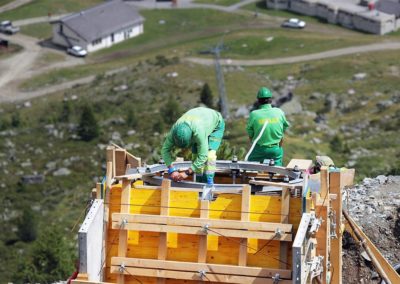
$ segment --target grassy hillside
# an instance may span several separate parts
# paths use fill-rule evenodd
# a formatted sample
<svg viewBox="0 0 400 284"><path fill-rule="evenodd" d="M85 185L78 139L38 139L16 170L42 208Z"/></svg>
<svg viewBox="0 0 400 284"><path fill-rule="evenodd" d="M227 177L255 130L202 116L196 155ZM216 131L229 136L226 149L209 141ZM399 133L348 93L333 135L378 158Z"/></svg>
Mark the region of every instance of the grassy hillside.
<svg viewBox="0 0 400 284"><path fill-rule="evenodd" d="M163 137L172 123L183 111L198 105L201 88L206 82L211 86L216 104L217 96L214 67L202 66L186 63L183 59L217 43L224 33L226 48L222 56L233 58L263 58L295 55L381 40L377 37L350 32L339 33L341 28L321 25L314 20L315 27L324 27L323 31L290 31L270 27L271 22L248 15L236 15L206 10L162 11L143 11L146 21L144 35L90 56L86 65L49 72L24 83L21 88L34 89L94 74L96 78L94 82L45 97L17 104L0 106L0 187L2 191L0 198L0 230L7 233L0 234L0 280L18 283L35 282L47 283L65 278L72 271L76 252L77 231L88 201L91 187L105 174L105 147L111 142L119 144L150 163L158 160ZM400 124L400 63L393 59L398 57L398 51L386 51L296 64L262 67L224 67L225 82L232 117L227 123L225 139L237 153L250 146L245 132L246 114L254 102L257 89L261 86L271 87L276 97L285 95L291 90L295 99L282 107L292 125L285 140L285 164L292 158L313 158L318 154L326 154L333 157L338 166L356 167L358 179L379 174L395 173L399 171L400 142L398 132ZM40 5L24 6L9 13L10 17L46 15L51 6L58 11L78 9L92 1L52 1L53 6L46 0L33 2L47 4L43 10ZM95 130L87 141L82 140L82 113L93 115L97 122L91 122L89 130ZM23 32L39 37L46 37L49 32L40 25L24 27ZM29 175L44 175L45 181L40 184L25 184L22 179ZM50 62L63 60L62 56L44 55L38 64L45 65ZM126 69L111 76L105 75L108 70L122 67ZM52 259L52 264L42 263L45 259ZM226 1L213 1L222 4Z"/></svg>

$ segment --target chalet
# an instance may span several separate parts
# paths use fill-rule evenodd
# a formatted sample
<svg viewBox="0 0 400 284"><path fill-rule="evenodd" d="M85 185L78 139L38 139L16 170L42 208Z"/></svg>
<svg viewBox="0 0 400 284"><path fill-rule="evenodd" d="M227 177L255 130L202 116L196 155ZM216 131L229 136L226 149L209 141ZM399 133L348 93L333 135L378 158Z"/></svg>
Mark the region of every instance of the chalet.
<svg viewBox="0 0 400 284"><path fill-rule="evenodd" d="M144 19L137 11L134 7L120 0L112 0L74 14L69 15L56 21L51 22L53 29L53 36L52 40L55 44L66 47L79 46L90 52L109 47L125 40L139 35L143 33L143 25Z"/></svg>

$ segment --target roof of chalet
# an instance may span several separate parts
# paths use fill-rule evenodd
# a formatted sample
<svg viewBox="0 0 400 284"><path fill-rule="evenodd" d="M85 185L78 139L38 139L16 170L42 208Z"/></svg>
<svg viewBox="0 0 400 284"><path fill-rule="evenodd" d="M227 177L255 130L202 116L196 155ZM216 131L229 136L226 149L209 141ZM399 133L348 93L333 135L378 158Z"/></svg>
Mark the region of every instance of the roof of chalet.
<svg viewBox="0 0 400 284"><path fill-rule="evenodd" d="M140 15L134 7L120 0L112 0L93 7L71 15L69 15L55 22L58 23L62 23L78 34L83 39L89 42L111 35L111 34L128 28L143 22L144 18Z"/></svg>
<svg viewBox="0 0 400 284"><path fill-rule="evenodd" d="M392 14L396 16L396 17L400 17L400 0L379 0L376 5L376 9L380 11L388 14Z"/></svg>

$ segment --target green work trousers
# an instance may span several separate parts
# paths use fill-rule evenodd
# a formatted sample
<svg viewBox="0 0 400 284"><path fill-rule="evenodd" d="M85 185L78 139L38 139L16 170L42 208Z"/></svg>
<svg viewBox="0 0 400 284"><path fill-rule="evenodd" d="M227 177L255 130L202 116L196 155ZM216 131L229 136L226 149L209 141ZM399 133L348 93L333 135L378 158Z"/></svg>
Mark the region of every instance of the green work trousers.
<svg viewBox="0 0 400 284"><path fill-rule="evenodd" d="M275 165L278 166L282 166L283 159L283 155L284 153L283 148L278 145L277 145L270 147L260 146L256 145L253 150L248 159L248 161L254 161L261 162L261 163L266 159L274 159Z"/></svg>

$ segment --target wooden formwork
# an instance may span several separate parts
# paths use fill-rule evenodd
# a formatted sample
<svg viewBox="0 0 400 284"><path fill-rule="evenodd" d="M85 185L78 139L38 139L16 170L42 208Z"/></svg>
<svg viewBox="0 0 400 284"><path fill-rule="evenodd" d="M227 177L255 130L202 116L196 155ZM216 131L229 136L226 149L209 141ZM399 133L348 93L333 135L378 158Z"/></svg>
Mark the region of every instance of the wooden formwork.
<svg viewBox="0 0 400 284"><path fill-rule="evenodd" d="M220 193L214 201L199 200L199 191L188 188L173 188L169 179L164 179L161 186L149 186L131 176L123 176L128 168L140 166L141 160L121 149L109 148L107 154L107 178L104 186L97 185L96 195L104 198L104 239L103 266L101 272L103 283L184 283L201 282L224 283L311 283L309 264L310 257L323 256L323 276L319 278L322 283L340 283L341 263L341 198L340 189L345 185L345 173L329 173L325 167L318 178L320 185L319 193L312 193L312 198L305 194L293 194L295 186L287 184L272 184L283 188L279 195L252 195L250 189L250 185L244 185L238 193ZM309 254L300 258L301 264L307 274L306 281L293 279L296 266L294 258L297 249L303 254L301 246L293 247L295 237L312 249ZM306 211L322 219L321 228L310 235L311 220L308 215L302 220ZM101 283L99 282L87 282L88 276L83 274L74 283ZM296 236L301 222L308 222L302 229L302 236ZM332 223L340 224L334 228L337 239L332 240ZM271 185L269 181L252 181L253 184ZM302 169L307 170L311 164L308 160ZM297 159L296 165L302 161Z"/></svg>

